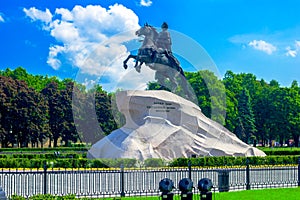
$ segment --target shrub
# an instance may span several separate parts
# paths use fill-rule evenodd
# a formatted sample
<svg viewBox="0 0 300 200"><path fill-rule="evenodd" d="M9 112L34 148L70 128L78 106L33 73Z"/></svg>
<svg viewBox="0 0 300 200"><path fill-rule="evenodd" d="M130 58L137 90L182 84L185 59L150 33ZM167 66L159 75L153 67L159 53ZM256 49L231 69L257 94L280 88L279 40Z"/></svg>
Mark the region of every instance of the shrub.
<svg viewBox="0 0 300 200"><path fill-rule="evenodd" d="M59 151L64 152L68 152L73 151L71 152L77 151L81 151L85 152L89 150L89 147L65 147L41 148L31 148L27 147L25 148L2 148L1 147L0 152L20 152L18 153L27 152L44 152L42 153L49 152Z"/></svg>
<svg viewBox="0 0 300 200"><path fill-rule="evenodd" d="M201 157L197 158L178 158L173 160L169 165L172 167L184 167L188 166L188 160L190 160L193 166L198 166L203 167L214 166L218 167L219 166L231 166L238 165L245 166L246 164L246 157ZM297 164L298 156L269 156L265 157L248 157L249 164L252 165L270 165L291 164Z"/></svg>
<svg viewBox="0 0 300 200"><path fill-rule="evenodd" d="M54 168L72 168L72 160L68 159L59 159L55 160L55 161L53 165Z"/></svg>
<svg viewBox="0 0 300 200"><path fill-rule="evenodd" d="M125 168L137 167L138 161L135 159L100 159L74 158L57 158L53 159L39 158L16 158L11 157L7 158L0 158L0 168L43 168L46 161L48 169L52 167L59 168L84 168L88 167L99 168L106 168L111 167L120 168L122 164ZM192 166L206 167L219 166L245 166L247 157L199 157L197 158L179 158L175 159L168 164L171 167L187 167L190 159ZM255 157L248 157L248 161L250 165L271 165L294 164L298 164L298 156L294 156L277 156ZM144 161L145 167L160 167L166 165L165 161L161 159L148 159Z"/></svg>
<svg viewBox="0 0 300 200"><path fill-rule="evenodd" d="M10 199L13 200L26 200L26 198L18 195L12 195Z"/></svg>
<svg viewBox="0 0 300 200"><path fill-rule="evenodd" d="M30 168L39 168L43 167L45 160L43 159L31 159L30 162Z"/></svg>
<svg viewBox="0 0 300 200"><path fill-rule="evenodd" d="M149 158L151 159L146 159L144 162L145 167L161 167L165 166L165 161L163 159L155 158Z"/></svg>
<svg viewBox="0 0 300 200"><path fill-rule="evenodd" d="M55 196L50 194L44 194L46 195L38 194L40 195L35 195L28 198L30 200L45 200L43 199L48 200L72 200L76 199L76 196L74 195L59 196ZM11 200L25 200L26 198L21 196L15 195L14 194L11 198Z"/></svg>
<svg viewBox="0 0 300 200"><path fill-rule="evenodd" d="M263 147L265 148L259 148L262 150L267 154L265 155L278 155L276 156L283 155L300 155L300 148L291 148L285 147L273 148L269 148Z"/></svg>
<svg viewBox="0 0 300 200"><path fill-rule="evenodd" d="M104 164L102 160L98 159L92 159L94 160L89 160L91 161L89 167L96 168L105 168L110 167L108 165Z"/></svg>

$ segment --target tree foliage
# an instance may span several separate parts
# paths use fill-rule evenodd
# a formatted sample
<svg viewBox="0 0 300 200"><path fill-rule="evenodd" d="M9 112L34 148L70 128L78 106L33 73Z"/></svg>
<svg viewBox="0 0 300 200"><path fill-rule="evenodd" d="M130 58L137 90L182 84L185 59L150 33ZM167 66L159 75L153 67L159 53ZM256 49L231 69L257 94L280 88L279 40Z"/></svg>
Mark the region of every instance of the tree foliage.
<svg viewBox="0 0 300 200"><path fill-rule="evenodd" d="M212 72L205 70L197 72L186 72L186 77L193 89L197 97L199 107L206 116L222 124L231 131L235 133L240 139L248 143L255 143L259 142L263 145L273 145L271 141L277 141L282 145L289 142L289 139L293 139L295 147L299 145L300 125L300 88L295 80L290 87L281 87L277 81L273 80L268 83L263 80L257 80L255 75L247 73L236 74L231 71L226 72L223 80L219 80ZM148 89L157 89L156 84L150 83ZM226 115L225 119L221 118Z"/></svg>
<svg viewBox="0 0 300 200"><path fill-rule="evenodd" d="M247 89L242 89L242 90L238 96L238 124L237 128L235 132L238 137L243 141L246 143L248 143L251 136L253 136L256 130L255 124L255 120L254 115L252 109L251 101L249 93Z"/></svg>
<svg viewBox="0 0 300 200"><path fill-rule="evenodd" d="M70 79L59 80L57 77L35 76L27 73L25 69L21 68L13 70L8 69L1 71L0 80L0 138L2 147L16 146L21 147L26 147L30 144L35 147L42 146L47 142L49 146L58 146L60 142L67 146L72 142L82 141L83 137L82 132L78 131L75 122L76 120L82 122L77 126L83 126L81 130L86 130L95 135L99 134L106 135L117 128L112 112L111 104L110 97L112 96L103 91L99 85L94 89L86 90L84 86L76 83ZM96 113L96 122L102 130L96 130L92 128L96 126L89 126L93 112ZM73 99L74 96L81 101L79 104L74 104Z"/></svg>
<svg viewBox="0 0 300 200"><path fill-rule="evenodd" d="M295 146L298 146L299 136L299 131L297 119L299 119L297 116L300 107L300 91L296 81L293 82L291 87L280 87L280 84L275 80L271 80L269 84L262 79L258 81L253 74L246 74L244 73L238 74L228 71L225 75L223 82L226 88L227 100L227 110L226 127L232 131L245 131L244 134L238 135L240 139L249 140L251 135L254 140L250 142L260 141L262 145L274 145L270 142L277 140L282 145L288 142L289 138L293 138ZM240 118L241 112L246 113L248 109L247 118ZM245 123L250 126L248 130L245 126ZM243 101L244 106L240 107ZM243 108L244 112L240 110Z"/></svg>
<svg viewBox="0 0 300 200"><path fill-rule="evenodd" d="M13 146L26 147L30 144L35 147L44 146L46 142L50 146L59 146L59 142L67 146L72 142L82 141L89 142L94 142L125 124L125 117L118 112L115 103L115 94L104 91L100 85L88 89L70 79L61 80L56 77L52 77L28 74L24 68L18 68L14 70L7 69L0 72L0 141L2 147L9 147ZM290 87L282 87L275 79L268 83L262 79L258 81L255 75L244 73L236 74L228 70L222 80L206 69L198 72L185 72L186 77L196 96L198 105L206 116L222 124L245 142L259 142L263 145L271 144L271 140L276 140L282 145L289 142L292 138L295 146L299 146L300 126L300 87L295 80ZM148 84L148 89L159 89L158 85L154 82Z"/></svg>

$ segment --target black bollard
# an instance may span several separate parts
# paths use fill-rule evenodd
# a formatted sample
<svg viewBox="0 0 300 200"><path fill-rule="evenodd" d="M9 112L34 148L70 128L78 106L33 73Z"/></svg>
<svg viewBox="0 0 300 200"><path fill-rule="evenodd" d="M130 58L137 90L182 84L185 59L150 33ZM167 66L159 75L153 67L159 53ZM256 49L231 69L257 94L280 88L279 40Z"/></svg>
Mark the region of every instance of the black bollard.
<svg viewBox="0 0 300 200"><path fill-rule="evenodd" d="M180 180L179 185L179 189L181 192L181 200L191 200L193 199L193 195L192 191L193 187L193 183L191 179L189 178L184 178Z"/></svg>
<svg viewBox="0 0 300 200"><path fill-rule="evenodd" d="M212 192L208 191L210 192L201 192L200 195L200 200L212 200Z"/></svg>
<svg viewBox="0 0 300 200"><path fill-rule="evenodd" d="M182 192L180 196L181 196L181 200L192 200L193 198L193 193L192 192L188 192L184 193Z"/></svg>
<svg viewBox="0 0 300 200"><path fill-rule="evenodd" d="M199 180L198 184L198 188L200 192L200 200L212 200L212 194L211 190L213 187L212 181L211 180L207 178L202 178L204 179Z"/></svg>
<svg viewBox="0 0 300 200"><path fill-rule="evenodd" d="M170 191L172 191L174 187L174 184L172 180L167 178L162 179L159 183L159 189L162 193L161 196L163 200L173 200L173 198L174 194Z"/></svg>
<svg viewBox="0 0 300 200"><path fill-rule="evenodd" d="M162 199L165 200L173 200L174 193L170 192L163 192L161 195Z"/></svg>

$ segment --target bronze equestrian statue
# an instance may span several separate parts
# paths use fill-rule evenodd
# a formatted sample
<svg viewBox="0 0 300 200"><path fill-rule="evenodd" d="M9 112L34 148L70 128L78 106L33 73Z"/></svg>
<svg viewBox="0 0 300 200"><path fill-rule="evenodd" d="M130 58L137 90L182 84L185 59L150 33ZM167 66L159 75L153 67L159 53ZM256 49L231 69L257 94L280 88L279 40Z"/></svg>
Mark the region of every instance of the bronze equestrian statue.
<svg viewBox="0 0 300 200"><path fill-rule="evenodd" d="M125 61L124 59L123 65L126 70L128 68L127 63L129 59L133 58L136 62L134 66L137 72L141 72L141 66L144 64L150 68L156 71L155 78L162 88L164 87L166 78L170 81L171 85L170 91L175 92L177 87L181 86L184 91L187 98L191 98L191 93L185 78L184 72L180 65L179 61L173 56L171 49L171 40L169 32L167 31L168 27L167 23L164 22L161 27L163 32L157 33L155 28L147 24L146 24L135 32L137 36L144 36L142 45L139 49L137 55L129 55Z"/></svg>

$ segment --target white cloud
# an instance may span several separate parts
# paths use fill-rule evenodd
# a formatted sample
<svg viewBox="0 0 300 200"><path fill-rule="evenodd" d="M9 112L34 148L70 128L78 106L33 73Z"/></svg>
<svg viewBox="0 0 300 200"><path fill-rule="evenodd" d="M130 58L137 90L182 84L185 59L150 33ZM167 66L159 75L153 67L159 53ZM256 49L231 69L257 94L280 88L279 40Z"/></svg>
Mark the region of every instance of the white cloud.
<svg viewBox="0 0 300 200"><path fill-rule="evenodd" d="M96 81L95 80L91 80L87 78L85 78L83 83L82 84L87 88L92 88L96 83Z"/></svg>
<svg viewBox="0 0 300 200"><path fill-rule="evenodd" d="M300 50L300 41L298 41L296 40L294 44L294 48L290 47L291 46L286 47L286 51L285 55L288 56L292 57L296 57L298 53Z"/></svg>
<svg viewBox="0 0 300 200"><path fill-rule="evenodd" d="M47 23L51 22L52 18L52 15L48 8L44 11L39 10L34 7L32 7L29 9L24 8L23 11L25 12L26 16L30 18L34 21L37 21L38 20L42 22Z"/></svg>
<svg viewBox="0 0 300 200"><path fill-rule="evenodd" d="M50 27L51 32L50 32L52 37L53 36L57 41L62 42L66 44L71 44L75 42L76 42L76 40L80 39L79 33L77 28L72 23L64 21L56 20L51 23L51 29Z"/></svg>
<svg viewBox="0 0 300 200"><path fill-rule="evenodd" d="M150 0L140 0L140 5L143 6L148 7L152 5L152 1Z"/></svg>
<svg viewBox="0 0 300 200"><path fill-rule="evenodd" d="M262 51L270 55L275 51L278 49L273 45L262 40L254 40L250 42L247 44L257 50Z"/></svg>
<svg viewBox="0 0 300 200"><path fill-rule="evenodd" d="M295 46L298 51L300 48L300 41L295 40L297 41L295 41Z"/></svg>
<svg viewBox="0 0 300 200"><path fill-rule="evenodd" d="M60 15L61 15L61 20L67 21L71 21L73 20L73 16L71 12L67 9L63 8L59 8L55 10L55 14Z"/></svg>
<svg viewBox="0 0 300 200"><path fill-rule="evenodd" d="M287 56L296 57L297 55L297 50L290 49L292 48L289 46L286 48L287 53L286 51L285 55Z"/></svg>
<svg viewBox="0 0 300 200"><path fill-rule="evenodd" d="M139 28L138 21L138 16L131 10L119 4L114 4L107 9L97 5L89 5L85 7L77 5L71 10L60 8L56 9L53 15L47 8L44 12L33 7L28 9L23 9L26 15L34 21L41 21L43 26L44 30L49 31L50 35L59 43L49 46L48 64L55 70L61 69L66 63L78 68L81 72L96 76L107 76L107 79L115 81L120 79L120 73L123 72L123 60L129 55L129 51L126 46L126 42L131 41L136 38L135 31ZM144 2L149 4L149 0ZM88 80L82 80L88 83ZM145 79L137 81L145 81ZM141 83L135 83L138 85Z"/></svg>
<svg viewBox="0 0 300 200"><path fill-rule="evenodd" d="M65 48L62 46L54 45L56 46L51 46L49 49L49 54L47 62L52 68L56 70L60 68L61 64L61 61L57 58L59 53L61 53L65 51Z"/></svg>
<svg viewBox="0 0 300 200"><path fill-rule="evenodd" d="M0 13L0 22L3 22L4 24L5 21L2 15L4 14Z"/></svg>

